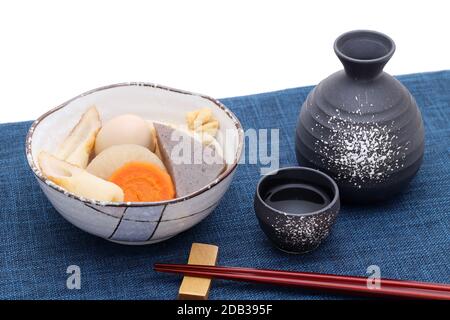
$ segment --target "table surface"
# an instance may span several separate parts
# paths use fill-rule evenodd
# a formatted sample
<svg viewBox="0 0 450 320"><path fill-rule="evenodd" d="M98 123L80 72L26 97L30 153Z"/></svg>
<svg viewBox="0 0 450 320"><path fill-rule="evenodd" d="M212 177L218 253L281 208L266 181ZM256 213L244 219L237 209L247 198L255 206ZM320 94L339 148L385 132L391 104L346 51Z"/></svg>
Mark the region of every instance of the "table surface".
<svg viewBox="0 0 450 320"><path fill-rule="evenodd" d="M420 106L425 125L426 143L424 162L418 174L407 189L390 201L372 206L343 206L330 236L317 250L305 255L290 255L276 250L259 228L253 209L253 196L256 183L260 176L260 165L241 164L230 188L215 211L197 226L165 242L149 246L131 247L115 244L83 232L64 220L45 198L27 165L24 153L24 141L30 122L0 124L0 235L0 299L175 299L180 282L179 276L155 273L151 266L157 262L185 263L192 242L212 243L219 246L219 261L221 265L284 269L365 276L369 265L379 265L382 277L450 283L450 71L398 76L399 80L411 91ZM223 99L224 103L236 113L245 128L280 128L280 166L296 165L294 146L294 129L300 106L312 87L304 87L256 95ZM346 298L340 295L314 292L305 290L216 280L213 284L210 299L307 299ZM66 289L68 265L78 265L81 270L81 290Z"/></svg>

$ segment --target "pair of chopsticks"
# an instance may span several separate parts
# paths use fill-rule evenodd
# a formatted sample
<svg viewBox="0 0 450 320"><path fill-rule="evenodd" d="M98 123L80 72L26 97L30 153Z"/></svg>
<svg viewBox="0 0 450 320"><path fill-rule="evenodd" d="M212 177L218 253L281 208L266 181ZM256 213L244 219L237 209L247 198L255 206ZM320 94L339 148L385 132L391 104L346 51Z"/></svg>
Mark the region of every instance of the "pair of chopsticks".
<svg viewBox="0 0 450 320"><path fill-rule="evenodd" d="M367 278L362 277L338 275L315 273L260 269L233 267L174 264L164 264L158 263L154 265L154 270L161 272L178 273L190 276L201 277L250 282L299 287L308 289L338 291L338 292L368 295L375 295L385 297L395 297L419 299L441 299L450 300L450 285L444 284L430 283L410 281L386 279L381 279L379 288L368 287L367 282Z"/></svg>

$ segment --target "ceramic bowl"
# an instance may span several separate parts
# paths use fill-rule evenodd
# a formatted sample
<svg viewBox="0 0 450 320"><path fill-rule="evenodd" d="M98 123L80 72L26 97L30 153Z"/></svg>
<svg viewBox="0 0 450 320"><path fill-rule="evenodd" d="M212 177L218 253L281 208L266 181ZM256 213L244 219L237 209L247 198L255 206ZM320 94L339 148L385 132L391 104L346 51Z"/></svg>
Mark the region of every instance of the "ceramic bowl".
<svg viewBox="0 0 450 320"><path fill-rule="evenodd" d="M254 209L260 225L262 229L269 239L281 250L290 253L306 253L318 247L329 234L340 208L339 190L335 182L327 175L317 170L304 167L289 167L280 169L262 177L258 183L254 201ZM308 212L297 213L295 206L290 205L289 210L282 211L271 206L267 201L269 194L286 185L302 185L308 190L312 190L318 194L323 194L328 200L321 208L314 211ZM293 195L298 199L302 198L301 194Z"/></svg>
<svg viewBox="0 0 450 320"><path fill-rule="evenodd" d="M57 211L67 220L84 231L111 241L126 244L149 244L166 240L192 227L208 216L215 208L230 185L242 152L243 140L243 132L241 124L235 115L219 101L209 97L180 90L147 83L123 83L95 89L75 97L41 116L31 125L26 140L26 151L28 162L35 175L42 190ZM102 202L83 198L68 192L44 177L39 168L37 161L37 156L41 150L53 152L75 125L88 106L95 104L103 123L116 116L126 113L136 114L144 118L180 124L185 124L185 112L204 107L212 108L214 115L220 122L218 140L222 145L227 166L225 171L213 181L199 190L186 196L167 201L155 202Z"/></svg>

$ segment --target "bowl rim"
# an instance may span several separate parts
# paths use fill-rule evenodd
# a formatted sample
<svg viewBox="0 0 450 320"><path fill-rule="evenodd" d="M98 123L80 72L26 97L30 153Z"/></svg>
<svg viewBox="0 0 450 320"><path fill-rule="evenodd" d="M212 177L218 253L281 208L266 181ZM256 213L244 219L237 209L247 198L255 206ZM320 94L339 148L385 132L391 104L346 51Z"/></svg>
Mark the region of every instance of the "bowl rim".
<svg viewBox="0 0 450 320"><path fill-rule="evenodd" d="M244 141L244 135L243 128L238 118L231 110L218 100L209 96L148 82L123 82L100 87L87 91L76 96L51 109L40 116L32 123L26 135L25 150L28 164L37 178L54 190L68 197L85 203L102 207L149 207L167 205L185 201L203 193L217 185L230 175L236 168L240 160L242 153ZM153 88L188 95L196 96L211 101L224 112L233 122L238 132L238 138L239 140L237 150L232 164L228 165L226 170L215 179L200 189L187 195L169 200L153 202L121 202L101 201L78 196L57 185L45 177L35 163L32 152L32 140L34 132L38 125L47 117L57 111L65 107L74 101L85 96L101 91L121 87L132 87L132 86Z"/></svg>
<svg viewBox="0 0 450 320"><path fill-rule="evenodd" d="M277 169L272 171L260 178L257 185L256 190L256 196L259 202L265 207L275 213L284 215L297 217L319 215L317 214L326 213L334 206L338 203L340 203L339 189L336 183L330 176L319 170L307 167L301 166L291 166ZM265 202L262 198L260 193L260 189L262 182L271 177L277 174L282 171L308 171L321 176L327 179L330 183L332 187L334 192L334 196L328 205L316 211L305 213L297 214L295 213L285 212L272 207Z"/></svg>

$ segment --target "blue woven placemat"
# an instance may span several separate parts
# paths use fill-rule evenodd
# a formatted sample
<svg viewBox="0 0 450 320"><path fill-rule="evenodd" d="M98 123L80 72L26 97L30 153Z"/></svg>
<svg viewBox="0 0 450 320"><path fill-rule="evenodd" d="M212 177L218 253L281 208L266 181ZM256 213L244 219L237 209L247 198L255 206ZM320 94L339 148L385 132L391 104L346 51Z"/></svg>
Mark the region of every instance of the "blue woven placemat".
<svg viewBox="0 0 450 320"><path fill-rule="evenodd" d="M219 263L223 265L288 269L365 276L368 265L379 265L383 277L450 283L450 71L400 76L399 78L412 92L421 108L426 130L426 148L424 164L408 189L391 201L380 205L367 207L343 207L331 235L319 249L306 255L288 255L275 249L260 230L253 211L253 195L259 175L259 165L241 165L228 192L212 215L192 229L163 243L140 247L129 247L111 243L83 232L64 220L52 207L39 188L26 162L24 151L24 139L31 122L0 124L0 299L176 299L180 277L156 273L151 268L155 262L185 263L192 241L219 245ZM306 87L221 100L236 113L245 128L280 128L281 166L295 165L294 130L299 108L312 87ZM343 298L344 296L318 293L304 290L214 280L210 299L302 299ZM69 265L78 265L81 269L81 290L66 289L66 270Z"/></svg>

